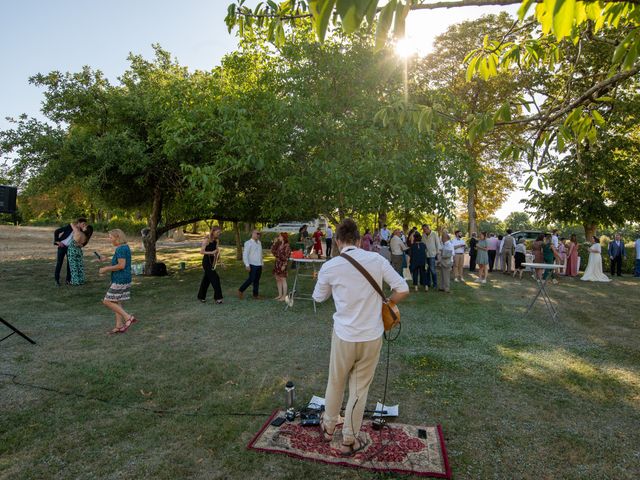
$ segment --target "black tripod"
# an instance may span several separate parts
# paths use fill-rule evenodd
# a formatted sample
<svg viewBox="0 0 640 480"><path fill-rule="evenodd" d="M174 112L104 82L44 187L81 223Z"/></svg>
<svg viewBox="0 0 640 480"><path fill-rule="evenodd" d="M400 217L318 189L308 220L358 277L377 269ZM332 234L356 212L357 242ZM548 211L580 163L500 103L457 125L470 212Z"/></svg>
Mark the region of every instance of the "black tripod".
<svg viewBox="0 0 640 480"><path fill-rule="evenodd" d="M0 343L14 334L16 333L32 344L36 345L36 342L6 321L4 319L0 318L0 322L13 331L8 335L1 339L0 338Z"/></svg>

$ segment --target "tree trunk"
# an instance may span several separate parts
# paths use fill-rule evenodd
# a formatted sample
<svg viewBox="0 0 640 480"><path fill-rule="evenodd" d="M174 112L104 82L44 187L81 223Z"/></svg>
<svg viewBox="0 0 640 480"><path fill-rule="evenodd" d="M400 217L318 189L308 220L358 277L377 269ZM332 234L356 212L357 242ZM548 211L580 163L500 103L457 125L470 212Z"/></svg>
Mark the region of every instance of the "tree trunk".
<svg viewBox="0 0 640 480"><path fill-rule="evenodd" d="M143 238L143 242L145 249L145 274L149 275L151 273L153 266L156 262L156 244L158 237L158 225L160 221L162 212L162 192L157 185L154 192L152 211L148 221L149 231Z"/></svg>
<svg viewBox="0 0 640 480"><path fill-rule="evenodd" d="M597 225L594 223L585 223L583 225L585 232L585 237L586 241L590 243L592 242L591 238L596 235L596 229Z"/></svg>
<svg viewBox="0 0 640 480"><path fill-rule="evenodd" d="M197 224L200 222L194 222L192 225L192 229L191 233L194 234L198 234L198 229L199 225Z"/></svg>
<svg viewBox="0 0 640 480"><path fill-rule="evenodd" d="M242 260L242 247L240 237L240 232L239 225L238 221L233 221L233 227L235 239L236 247L236 260Z"/></svg>
<svg viewBox="0 0 640 480"><path fill-rule="evenodd" d="M387 212L385 211L380 211L378 217L378 229L382 229L383 225L386 225L387 221Z"/></svg>
<svg viewBox="0 0 640 480"><path fill-rule="evenodd" d="M468 215L468 232L469 236L473 233L477 233L477 222L475 204L476 203L477 189L475 183L469 182L468 189L467 205Z"/></svg>

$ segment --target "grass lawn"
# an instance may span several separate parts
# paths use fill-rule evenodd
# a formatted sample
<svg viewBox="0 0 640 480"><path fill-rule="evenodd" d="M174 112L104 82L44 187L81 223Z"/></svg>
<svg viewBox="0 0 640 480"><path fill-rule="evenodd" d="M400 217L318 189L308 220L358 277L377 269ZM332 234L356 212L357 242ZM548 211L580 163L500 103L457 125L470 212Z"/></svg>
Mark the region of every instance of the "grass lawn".
<svg viewBox="0 0 640 480"><path fill-rule="evenodd" d="M187 270L165 278L136 278L128 307L140 320L126 335L106 336L114 318L100 303L108 283L87 256L88 284L82 287L53 287L53 260L0 260L0 315L37 340L35 347L14 335L0 344L0 478L203 478L380 478L384 475L300 461L284 456L257 453L244 448L272 410L283 405L285 381L294 380L299 402L308 401L312 394L325 395L333 306L331 300L320 306L315 316L310 302L296 302L292 311L283 312L282 304L271 300L238 300L234 293L246 275L226 248L228 268L221 272L226 304L214 306L211 291L206 305L195 298L201 276L196 248L187 251L163 250L160 256L175 273L179 261L187 261ZM388 404L400 403L401 423L441 423L455 479L637 479L640 475L640 282L627 276L608 284L590 284L568 279L549 290L560 311L560 321L551 322L541 301L527 318L523 312L535 289L532 279L516 281L494 273L488 285L453 284L453 294L413 292L403 306L403 335L392 345ZM384 369L379 367L369 397L369 407L383 395ZM269 299L277 295L268 261L260 291Z"/></svg>

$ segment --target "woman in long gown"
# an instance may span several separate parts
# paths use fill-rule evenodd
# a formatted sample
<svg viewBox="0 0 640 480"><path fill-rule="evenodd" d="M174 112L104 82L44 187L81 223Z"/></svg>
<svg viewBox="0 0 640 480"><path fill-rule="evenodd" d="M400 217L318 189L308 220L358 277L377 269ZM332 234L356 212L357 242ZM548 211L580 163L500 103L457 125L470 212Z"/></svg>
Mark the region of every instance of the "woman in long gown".
<svg viewBox="0 0 640 480"><path fill-rule="evenodd" d="M592 239L593 243L589 249L589 258L587 267L584 274L580 280L587 281L608 282L611 280L603 272L602 265L601 246L598 238L594 236Z"/></svg>
<svg viewBox="0 0 640 480"><path fill-rule="evenodd" d="M578 270L578 249L577 238L575 234L572 234L570 238L569 248L567 254L567 264L565 274L566 276L573 277L577 276Z"/></svg>
<svg viewBox="0 0 640 480"><path fill-rule="evenodd" d="M83 258L83 252L82 248L87 244L93 233L93 227L87 225L83 231L77 224L73 223L71 225L73 232L73 238L68 247L68 261L70 269L71 277L70 285L78 286L85 284L85 278Z"/></svg>

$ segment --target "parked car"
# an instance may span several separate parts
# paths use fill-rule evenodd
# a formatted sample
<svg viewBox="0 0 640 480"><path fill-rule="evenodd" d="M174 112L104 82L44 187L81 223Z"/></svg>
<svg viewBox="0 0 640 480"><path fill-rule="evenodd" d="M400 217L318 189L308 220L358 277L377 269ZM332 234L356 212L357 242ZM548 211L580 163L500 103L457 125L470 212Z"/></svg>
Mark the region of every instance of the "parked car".
<svg viewBox="0 0 640 480"><path fill-rule="evenodd" d="M544 234L544 232L540 231L531 230L529 231L517 231L512 233L512 235L517 243L519 242L521 238L525 238L525 240L536 240L536 239L540 234Z"/></svg>

